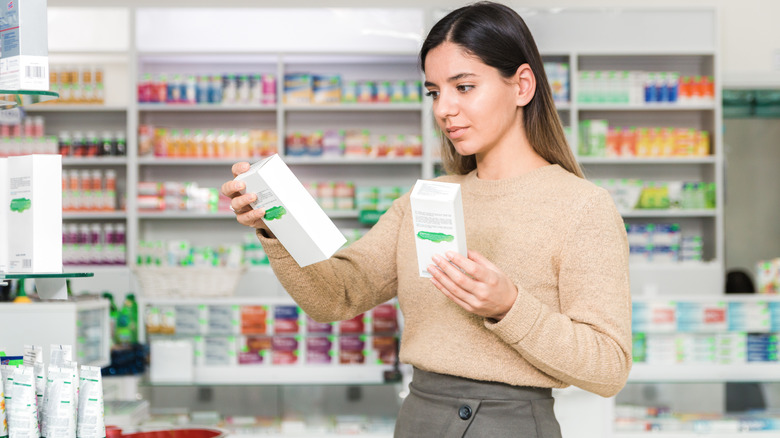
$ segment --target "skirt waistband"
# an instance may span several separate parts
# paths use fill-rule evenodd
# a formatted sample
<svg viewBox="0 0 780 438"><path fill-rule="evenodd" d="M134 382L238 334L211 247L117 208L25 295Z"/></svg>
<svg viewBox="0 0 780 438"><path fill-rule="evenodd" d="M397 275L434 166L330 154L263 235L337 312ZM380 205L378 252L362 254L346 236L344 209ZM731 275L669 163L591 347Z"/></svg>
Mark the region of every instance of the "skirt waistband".
<svg viewBox="0 0 780 438"><path fill-rule="evenodd" d="M412 384L415 389L428 393L451 397L465 397L482 399L505 400L529 400L548 399L552 397L552 388L542 388L526 386L515 386L498 382L482 381L425 371L415 367Z"/></svg>

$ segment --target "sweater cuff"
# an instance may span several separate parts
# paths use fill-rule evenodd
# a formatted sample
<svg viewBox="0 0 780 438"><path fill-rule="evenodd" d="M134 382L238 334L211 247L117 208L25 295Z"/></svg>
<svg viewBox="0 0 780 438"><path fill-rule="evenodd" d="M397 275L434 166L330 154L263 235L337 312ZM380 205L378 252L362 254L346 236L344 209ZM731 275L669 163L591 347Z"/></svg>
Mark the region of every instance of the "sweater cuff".
<svg viewBox="0 0 780 438"><path fill-rule="evenodd" d="M541 312L542 306L541 302L535 297L518 285L518 294L514 304L504 318L497 322L493 322L486 318L484 323L486 328L490 330L510 345L518 344L530 331L536 322Z"/></svg>
<svg viewBox="0 0 780 438"><path fill-rule="evenodd" d="M262 233L260 229L256 229L256 235L269 259L278 259L287 257L289 255L287 251L277 238L265 237Z"/></svg>

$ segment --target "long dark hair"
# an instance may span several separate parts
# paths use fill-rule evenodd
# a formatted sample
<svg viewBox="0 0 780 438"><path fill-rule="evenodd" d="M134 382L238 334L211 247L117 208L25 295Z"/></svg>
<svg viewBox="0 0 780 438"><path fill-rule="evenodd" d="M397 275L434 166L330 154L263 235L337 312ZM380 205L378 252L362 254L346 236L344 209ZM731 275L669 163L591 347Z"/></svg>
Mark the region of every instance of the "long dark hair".
<svg viewBox="0 0 780 438"><path fill-rule="evenodd" d="M447 41L458 45L487 65L496 68L504 78L511 78L520 65L528 63L536 78L535 95L524 108L523 121L527 136L534 151L550 163L557 164L579 177L583 177L583 173L566 141L562 125L552 98L552 94L535 41L524 21L514 10L501 4L485 1L462 7L451 12L435 24L424 41L419 55L420 67L425 72L425 60L429 51ZM477 167L475 155L465 156L458 154L449 139L442 135L442 159L446 172L464 175Z"/></svg>

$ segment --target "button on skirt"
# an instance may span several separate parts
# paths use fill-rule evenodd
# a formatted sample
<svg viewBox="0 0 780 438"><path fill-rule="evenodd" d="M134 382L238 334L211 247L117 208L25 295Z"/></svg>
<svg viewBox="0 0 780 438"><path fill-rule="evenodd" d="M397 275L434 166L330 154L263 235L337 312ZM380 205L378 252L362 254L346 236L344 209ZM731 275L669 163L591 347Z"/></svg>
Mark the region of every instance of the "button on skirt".
<svg viewBox="0 0 780 438"><path fill-rule="evenodd" d="M395 429L394 438L483 438L561 438L560 428L553 411L554 401L549 388L520 387L500 383L479 381L424 371L415 368L409 394L402 404Z"/></svg>

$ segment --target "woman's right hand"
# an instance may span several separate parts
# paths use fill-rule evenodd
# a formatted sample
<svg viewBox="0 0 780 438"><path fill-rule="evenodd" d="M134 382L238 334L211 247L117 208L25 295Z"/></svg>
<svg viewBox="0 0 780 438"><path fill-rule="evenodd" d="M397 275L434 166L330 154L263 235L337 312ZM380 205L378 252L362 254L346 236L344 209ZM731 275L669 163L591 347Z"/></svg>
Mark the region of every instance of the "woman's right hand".
<svg viewBox="0 0 780 438"><path fill-rule="evenodd" d="M245 182L231 180L223 184L221 188L221 193L231 199L231 209L235 212L237 221L243 225L264 231L267 236L274 236L272 234L262 219L265 213L264 209L253 209L249 203L256 201L256 195L253 193L240 194L245 188ZM232 171L234 178L240 174L247 172L251 165L247 162L238 162L232 166Z"/></svg>

